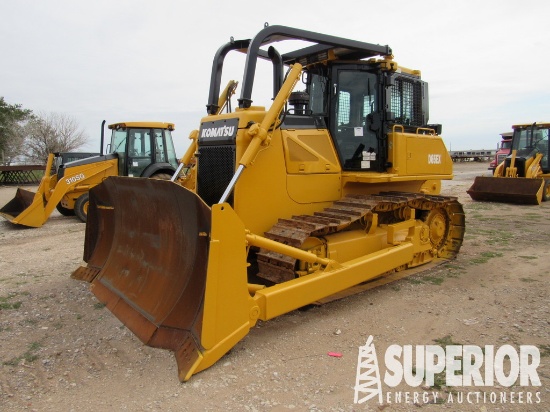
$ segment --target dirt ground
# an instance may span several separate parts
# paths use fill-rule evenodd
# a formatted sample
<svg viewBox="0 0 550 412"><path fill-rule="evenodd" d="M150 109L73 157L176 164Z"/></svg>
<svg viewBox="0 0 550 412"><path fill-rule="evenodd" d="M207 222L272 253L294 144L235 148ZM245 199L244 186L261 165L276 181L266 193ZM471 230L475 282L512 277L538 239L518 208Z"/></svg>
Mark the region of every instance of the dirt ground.
<svg viewBox="0 0 550 412"><path fill-rule="evenodd" d="M67 411L194 411L201 410L270 411L441 410L474 411L550 411L550 258L550 203L534 206L473 202L466 192L476 175L487 174L487 163L466 162L455 164L455 180L443 183L443 194L457 196L466 213L466 235L459 257L453 261L374 289L323 305L296 311L267 322L260 322L236 347L213 366L183 383L178 382L175 358L170 352L146 347L97 301L85 283L71 279L70 274L81 264L85 226L75 218L62 216L56 211L41 229L23 229L0 218L0 411ZM382 381L383 403L374 398L364 403L354 403L359 349L372 334L381 370L384 374L384 354L390 345L475 345L482 348L492 344L495 350L509 344L518 351L520 345L535 345L541 354L540 364L536 370L542 386L499 385L468 387L441 384L413 386L403 382L393 389ZM14 196L15 187L0 187L0 206Z"/></svg>

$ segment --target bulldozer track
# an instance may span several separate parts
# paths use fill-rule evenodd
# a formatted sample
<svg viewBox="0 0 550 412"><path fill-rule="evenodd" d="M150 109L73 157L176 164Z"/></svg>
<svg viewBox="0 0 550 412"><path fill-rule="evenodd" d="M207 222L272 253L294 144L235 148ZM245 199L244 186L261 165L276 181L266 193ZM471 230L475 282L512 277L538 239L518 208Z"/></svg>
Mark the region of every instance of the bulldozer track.
<svg viewBox="0 0 550 412"><path fill-rule="evenodd" d="M301 215L293 216L289 219L280 219L269 231L265 233L265 237L300 249L308 237L321 237L341 231L362 220L366 226L365 218L370 214L375 213L379 215L379 223L395 223L403 220L403 213L407 207L424 212L422 218L429 225L440 226L444 229L429 230L430 240L437 251L437 257L450 259L456 256L461 246L465 229L465 218L462 206L455 197L428 195L405 192L383 192L377 195L370 195L350 194L326 208L311 215ZM259 276L272 282L279 283L295 278L296 259L289 256L261 248L257 254Z"/></svg>

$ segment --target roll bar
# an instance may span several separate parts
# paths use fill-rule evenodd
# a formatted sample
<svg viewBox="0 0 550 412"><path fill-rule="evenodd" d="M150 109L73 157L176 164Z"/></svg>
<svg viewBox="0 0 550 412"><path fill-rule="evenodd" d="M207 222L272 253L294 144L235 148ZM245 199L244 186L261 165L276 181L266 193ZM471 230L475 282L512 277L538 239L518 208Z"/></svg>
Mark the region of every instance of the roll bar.
<svg viewBox="0 0 550 412"><path fill-rule="evenodd" d="M273 64L273 97L276 96L283 82L283 74L284 66L299 62L303 65L317 63L320 55L328 56L330 50L337 59L358 60L378 56L389 56L393 53L390 47L353 40L279 25L266 26L253 39L237 40L231 38L229 42L219 48L214 57L207 109L208 114L215 114L217 110L224 59L229 52L236 50L247 54L245 64L241 93L238 103L240 108L249 108L253 102L251 98L257 62L258 58L271 60ZM272 45L267 52L259 48L282 40L302 40L316 44L280 55Z"/></svg>

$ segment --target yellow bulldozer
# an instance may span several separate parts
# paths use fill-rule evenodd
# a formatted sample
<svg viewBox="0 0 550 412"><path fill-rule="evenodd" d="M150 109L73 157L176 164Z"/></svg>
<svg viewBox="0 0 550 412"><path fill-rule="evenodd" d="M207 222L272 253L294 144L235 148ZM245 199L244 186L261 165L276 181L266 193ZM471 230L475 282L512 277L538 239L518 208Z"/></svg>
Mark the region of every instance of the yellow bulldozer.
<svg viewBox="0 0 550 412"><path fill-rule="evenodd" d="M550 166L549 139L550 123L546 122L528 124L519 124L511 126L513 130L511 152L496 168L492 176L477 176L467 192L474 201L489 201L522 204L540 205L542 201L548 201L550 197Z"/></svg>
<svg viewBox="0 0 550 412"><path fill-rule="evenodd" d="M251 40L232 40L219 48L214 57L206 116L200 120L200 127L190 133L191 146L182 160L188 173L178 182L111 177L91 190L84 253L85 266L78 267L71 277L89 282L94 295L145 344L174 351L181 382L212 365L247 335L259 320L265 321L389 273L455 257L462 244L465 227L464 209L455 197L440 196L442 180L453 178L451 159L440 135L441 126L428 124L428 88L418 72L397 64L389 47L283 26L266 26ZM247 54L238 107L220 113L220 101L232 93L219 93L225 56L233 51ZM264 74L267 78L269 108L253 105L252 92ZM292 49L281 54L272 44L280 42Z"/></svg>
<svg viewBox="0 0 550 412"><path fill-rule="evenodd" d="M175 128L174 124L159 122L125 122L112 124L107 127L112 130L111 141L107 148L107 154L102 154L104 142L104 120L101 129L101 153L49 153L44 175L36 193L18 187L15 197L0 209L0 215L15 224L31 227L41 227L48 219L55 208L64 216L75 215L82 221L86 221L89 202L89 190L110 176L123 176L146 177L169 180L173 177L178 165L171 133Z"/></svg>

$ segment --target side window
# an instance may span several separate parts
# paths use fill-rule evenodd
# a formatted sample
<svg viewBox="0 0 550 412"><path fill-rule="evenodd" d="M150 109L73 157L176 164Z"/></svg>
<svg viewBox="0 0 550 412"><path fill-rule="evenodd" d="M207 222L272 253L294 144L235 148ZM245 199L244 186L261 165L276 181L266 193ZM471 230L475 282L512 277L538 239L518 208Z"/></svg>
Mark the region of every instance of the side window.
<svg viewBox="0 0 550 412"><path fill-rule="evenodd" d="M168 163L170 164L175 168L179 167L178 166L178 158L177 158L173 142L173 139L170 130L166 130L164 131L165 135L165 139L167 158Z"/></svg>
<svg viewBox="0 0 550 412"><path fill-rule="evenodd" d="M541 166L544 170L548 170L549 164L549 129L540 129L535 132L535 138L537 151L544 155L541 161Z"/></svg>
<svg viewBox="0 0 550 412"><path fill-rule="evenodd" d="M155 158L156 162L166 162L166 153L164 145L163 133L162 129L156 129L154 130L155 140Z"/></svg>
<svg viewBox="0 0 550 412"><path fill-rule="evenodd" d="M366 125L366 116L376 111L377 109L376 99L375 76L371 73L351 71L342 71L339 76L339 87L337 103L337 117L338 126L360 127Z"/></svg>
<svg viewBox="0 0 550 412"><path fill-rule="evenodd" d="M308 91L310 96L310 109L314 115L322 115L326 116L327 112L326 92L327 84L327 78L316 74L311 74L312 78L312 81Z"/></svg>
<svg viewBox="0 0 550 412"><path fill-rule="evenodd" d="M130 141L131 143L129 152L130 156L135 157L139 156L141 151L141 133L137 130L132 130L130 133Z"/></svg>
<svg viewBox="0 0 550 412"><path fill-rule="evenodd" d="M131 143L130 150L130 155L133 157L151 157L151 148L150 129L132 129L130 132L130 139Z"/></svg>
<svg viewBox="0 0 550 412"><path fill-rule="evenodd" d="M152 156L151 139L150 133L148 130L147 132L144 136L143 143L143 152L144 156L150 157Z"/></svg>

